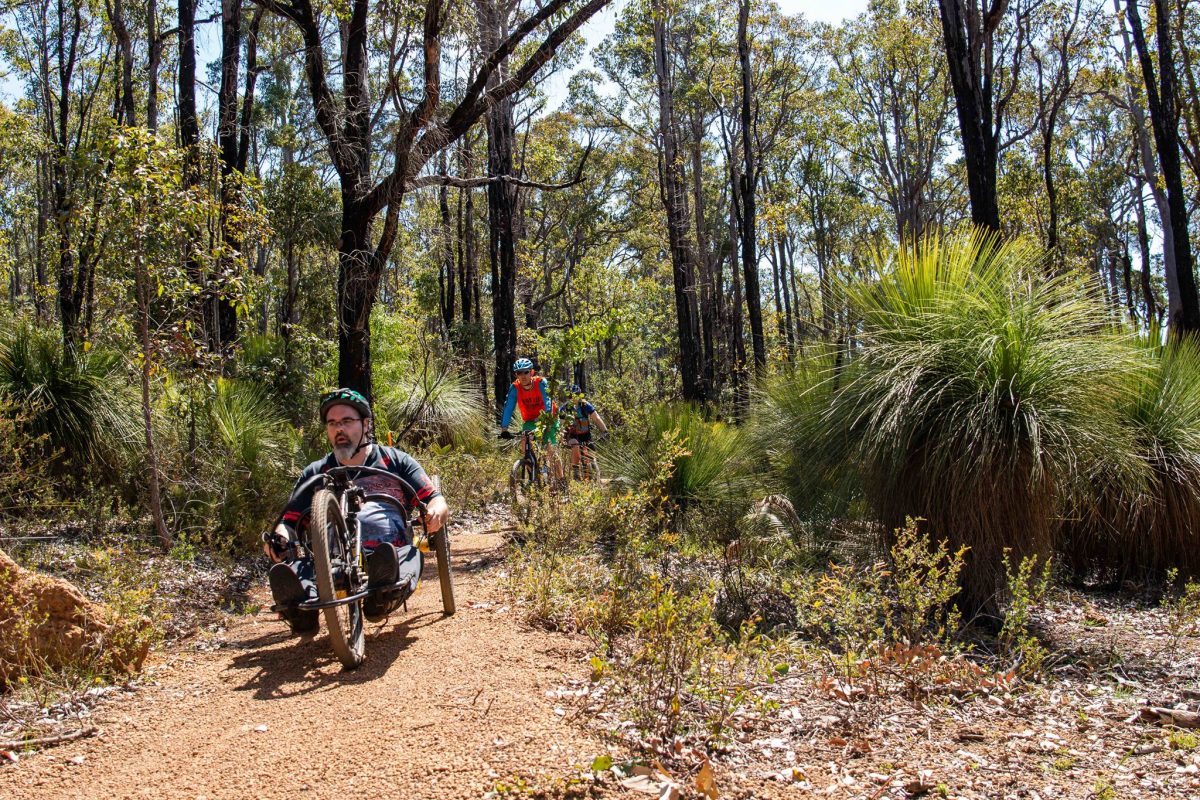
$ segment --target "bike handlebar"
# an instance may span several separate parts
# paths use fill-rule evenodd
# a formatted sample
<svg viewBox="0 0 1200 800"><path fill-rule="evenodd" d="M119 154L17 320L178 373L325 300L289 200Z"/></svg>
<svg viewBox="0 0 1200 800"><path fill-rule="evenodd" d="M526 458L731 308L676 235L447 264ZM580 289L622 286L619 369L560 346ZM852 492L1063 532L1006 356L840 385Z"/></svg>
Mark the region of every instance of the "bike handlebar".
<svg viewBox="0 0 1200 800"><path fill-rule="evenodd" d="M363 465L339 465L309 478L303 483L294 488L285 504L285 508L297 496L332 475L339 475L353 473L357 475L363 472L389 478L399 484L406 496L418 508L422 519L425 514L427 506L419 497L415 488L404 479L387 470ZM275 526L282 522L284 510L276 519ZM272 534L263 534L265 542L267 536Z"/></svg>

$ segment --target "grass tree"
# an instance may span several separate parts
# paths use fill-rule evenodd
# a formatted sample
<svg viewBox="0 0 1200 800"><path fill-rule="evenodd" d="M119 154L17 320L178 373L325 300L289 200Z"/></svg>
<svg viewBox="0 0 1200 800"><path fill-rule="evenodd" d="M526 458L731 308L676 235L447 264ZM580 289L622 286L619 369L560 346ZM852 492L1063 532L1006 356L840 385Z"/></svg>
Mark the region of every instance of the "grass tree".
<svg viewBox="0 0 1200 800"><path fill-rule="evenodd" d="M1125 394L1118 408L1122 422L1135 436L1136 462L1148 471L1146 482L1120 481L1121 471L1103 464L1082 488L1067 519L1062 551L1079 576L1112 579L1160 577L1174 567L1189 575L1200 573L1200 554L1197 550L1197 537L1200 533L1200 345L1188 338L1163 345L1157 336L1143 342L1134 351L1145 359L1144 368L1132 372L1126 377Z"/></svg>
<svg viewBox="0 0 1200 800"><path fill-rule="evenodd" d="M1044 279L1042 251L1026 241L1002 242L990 234L978 233L943 239L929 237L879 260L879 281L847 288L848 299L859 319L854 348L844 366L828 373L829 399L801 429L811 432L807 450L821 450L826 464L850 464L857 472L863 494L888 531L902 526L908 517L920 518L932 537L970 548L962 577L964 609L994 617L1005 607L1005 551L1015 563L1028 556L1051 557L1063 498L1096 463L1110 465L1123 485L1140 485L1146 474L1133 457L1135 440L1116 412L1121 396L1122 377L1139 365L1119 336L1110 333L1104 307L1086 283L1067 277Z"/></svg>

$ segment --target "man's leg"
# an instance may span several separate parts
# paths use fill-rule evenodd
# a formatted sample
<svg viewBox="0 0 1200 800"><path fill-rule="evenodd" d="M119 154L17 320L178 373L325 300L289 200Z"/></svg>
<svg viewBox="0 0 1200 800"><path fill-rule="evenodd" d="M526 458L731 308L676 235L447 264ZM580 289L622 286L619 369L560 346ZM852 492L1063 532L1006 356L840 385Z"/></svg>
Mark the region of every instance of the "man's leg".
<svg viewBox="0 0 1200 800"><path fill-rule="evenodd" d="M268 580L275 603L281 609L280 613L289 624L293 633L304 635L316 633L319 625L318 612L314 610L301 610L293 608L299 603L317 598L311 559L296 559L274 564L268 574Z"/></svg>

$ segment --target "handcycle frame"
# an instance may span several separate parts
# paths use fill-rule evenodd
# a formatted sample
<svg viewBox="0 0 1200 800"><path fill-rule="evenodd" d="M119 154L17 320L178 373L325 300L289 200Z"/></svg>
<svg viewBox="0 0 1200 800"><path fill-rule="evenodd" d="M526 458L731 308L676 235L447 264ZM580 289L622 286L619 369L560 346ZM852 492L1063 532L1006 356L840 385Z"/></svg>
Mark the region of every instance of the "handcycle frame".
<svg viewBox="0 0 1200 800"><path fill-rule="evenodd" d="M366 588L366 577L358 514L366 502L380 502L396 508L403 516L411 533L411 546L424 553L428 549L420 544L431 545L436 554L444 615L451 615L456 611L449 555L449 537L446 525L432 534L426 534L426 505L420 500L414 487L402 478L386 470L364 466L337 466L307 480L292 492L293 497L323 483L313 494L313 520L290 545L294 558L302 557L301 548L308 553L317 574L318 598L287 606L271 605L273 611L297 610L322 611L355 604L374 594L395 591L407 585L407 581L399 581L387 586ZM337 615L326 615L326 622L338 657L348 669L358 666L364 658L362 634L362 609L359 605L348 612L347 623L349 630L343 631ZM388 478L400 486L407 499L418 511L416 518L411 517L407 506L389 493L367 491L353 480L364 474ZM326 511L316 509L319 502L327 502L333 498L342 524L324 520ZM336 535L342 556L340 570L335 572L328 539ZM323 521L333 523L332 528L319 531L327 540L314 548L314 531L318 517ZM353 641L345 641L348 633Z"/></svg>

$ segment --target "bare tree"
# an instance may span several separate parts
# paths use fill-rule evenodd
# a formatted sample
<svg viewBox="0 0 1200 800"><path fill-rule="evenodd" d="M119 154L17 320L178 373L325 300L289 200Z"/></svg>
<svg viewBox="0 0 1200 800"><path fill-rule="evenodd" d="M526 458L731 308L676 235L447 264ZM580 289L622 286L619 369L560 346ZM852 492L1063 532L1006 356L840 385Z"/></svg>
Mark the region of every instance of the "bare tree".
<svg viewBox="0 0 1200 800"><path fill-rule="evenodd" d="M377 109L372 101L368 51L371 23L368 0L351 0L343 18L326 18L310 0L254 0L259 4L296 25L304 41L305 70L317 120L341 186L342 230L339 242L338 312L339 384L372 394L369 317L398 231L400 203L432 156L462 136L485 112L529 82L573 32L610 1L590 0L571 9L570 0L550 0L532 11L518 27L486 55L456 105L443 107L440 68L441 44L446 8L443 0L426 0L417 49L421 63L420 96L407 99L400 76L413 49L403 44L408 31L389 37L388 70ZM386 107L394 110L388 169L376 180L371 158L378 119ZM492 79L500 66L528 37L555 17L561 19L520 65L497 82ZM336 28L336 52L340 54L340 89L334 89L325 41L325 28ZM382 228L376 237L373 223L386 208Z"/></svg>

